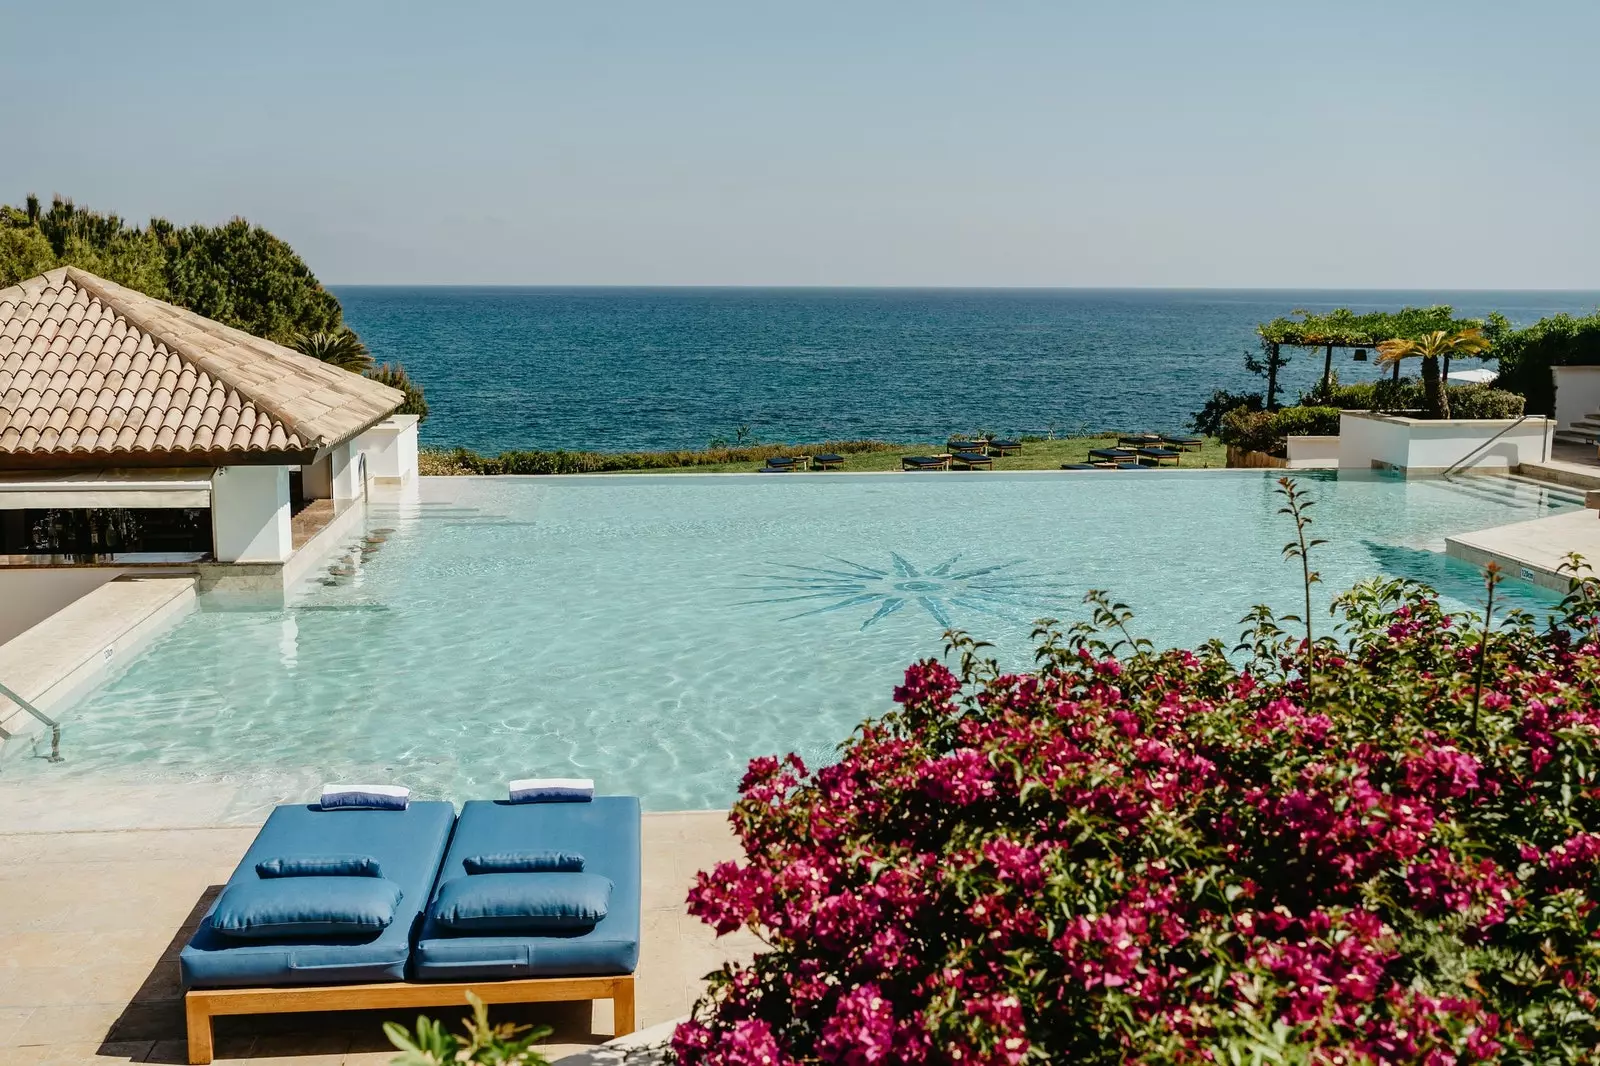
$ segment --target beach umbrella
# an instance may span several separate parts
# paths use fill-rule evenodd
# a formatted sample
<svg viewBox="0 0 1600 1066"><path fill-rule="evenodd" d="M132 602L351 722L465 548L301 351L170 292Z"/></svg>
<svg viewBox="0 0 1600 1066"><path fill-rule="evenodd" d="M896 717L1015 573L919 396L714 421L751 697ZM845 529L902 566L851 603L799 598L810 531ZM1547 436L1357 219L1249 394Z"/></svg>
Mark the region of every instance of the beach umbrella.
<svg viewBox="0 0 1600 1066"><path fill-rule="evenodd" d="M1447 379L1452 382L1478 384L1490 384L1498 378L1498 371L1484 368L1466 370L1450 371Z"/></svg>

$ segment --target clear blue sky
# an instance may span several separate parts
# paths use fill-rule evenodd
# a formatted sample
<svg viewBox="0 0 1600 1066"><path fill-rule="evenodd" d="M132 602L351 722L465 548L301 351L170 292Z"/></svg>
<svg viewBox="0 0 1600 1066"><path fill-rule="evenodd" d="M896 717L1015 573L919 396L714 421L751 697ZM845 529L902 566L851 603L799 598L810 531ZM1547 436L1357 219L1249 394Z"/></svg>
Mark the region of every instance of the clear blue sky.
<svg viewBox="0 0 1600 1066"><path fill-rule="evenodd" d="M1600 288L1600 89L1593 56L1600 6L1590 1L1391 0L970 3L602 3L150 3L13 4L0 30L0 202L59 192L129 217L217 222L238 213L281 234L331 283L682 284Z"/></svg>

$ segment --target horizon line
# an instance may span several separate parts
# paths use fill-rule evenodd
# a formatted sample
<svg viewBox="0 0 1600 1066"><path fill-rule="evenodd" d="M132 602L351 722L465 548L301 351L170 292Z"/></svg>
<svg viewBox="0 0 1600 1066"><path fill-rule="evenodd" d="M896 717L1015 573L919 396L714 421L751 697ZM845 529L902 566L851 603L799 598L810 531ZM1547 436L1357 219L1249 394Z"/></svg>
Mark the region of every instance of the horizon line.
<svg viewBox="0 0 1600 1066"><path fill-rule="evenodd" d="M324 288L379 288L589 290L621 289L662 291L679 290L978 292L1256 292L1331 293L1511 293L1600 294L1600 287L1562 287L1414 286L1374 288L1317 286L1085 285L972 285L850 284L830 285L814 284L621 283L419 282L323 281Z"/></svg>

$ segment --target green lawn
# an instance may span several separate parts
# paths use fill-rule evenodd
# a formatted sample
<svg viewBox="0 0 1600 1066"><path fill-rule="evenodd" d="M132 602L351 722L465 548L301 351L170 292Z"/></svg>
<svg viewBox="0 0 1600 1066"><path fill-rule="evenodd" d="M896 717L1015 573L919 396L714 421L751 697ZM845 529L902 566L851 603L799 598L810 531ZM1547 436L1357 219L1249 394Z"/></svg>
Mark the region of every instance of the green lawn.
<svg viewBox="0 0 1600 1066"><path fill-rule="evenodd" d="M1064 463L1086 461L1089 449L1115 446L1116 436L1101 436L1026 442L1020 454L994 458L994 470L1033 470L1058 469ZM942 446L906 445L893 450L847 455L838 470L860 472L900 470L902 456L931 454L944 450ZM1226 466L1226 449L1218 440L1209 437L1199 451L1184 452L1179 465L1184 468L1221 467ZM676 467L624 472L619 473L681 473L757 472L764 464L760 460L719 464Z"/></svg>

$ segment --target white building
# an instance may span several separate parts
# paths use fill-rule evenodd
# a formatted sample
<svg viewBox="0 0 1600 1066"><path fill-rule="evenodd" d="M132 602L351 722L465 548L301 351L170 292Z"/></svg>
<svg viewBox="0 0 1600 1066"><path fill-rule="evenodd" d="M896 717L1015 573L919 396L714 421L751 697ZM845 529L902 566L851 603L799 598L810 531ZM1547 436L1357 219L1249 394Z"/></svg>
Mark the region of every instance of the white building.
<svg viewBox="0 0 1600 1066"><path fill-rule="evenodd" d="M392 415L405 397L394 389L73 268L61 268L0 292L0 644L98 585L128 572L195 573L201 586L279 591L360 521L369 481L410 481L416 473L416 417Z"/></svg>

